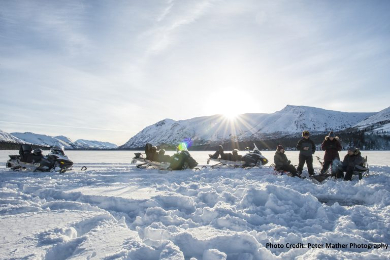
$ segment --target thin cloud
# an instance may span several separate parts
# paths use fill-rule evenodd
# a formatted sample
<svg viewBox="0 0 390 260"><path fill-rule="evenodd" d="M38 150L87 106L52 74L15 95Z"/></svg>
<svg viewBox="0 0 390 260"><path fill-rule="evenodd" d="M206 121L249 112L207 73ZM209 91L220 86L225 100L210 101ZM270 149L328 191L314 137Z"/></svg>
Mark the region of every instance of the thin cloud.
<svg viewBox="0 0 390 260"><path fill-rule="evenodd" d="M45 124L26 123L22 122L20 122L1 121L0 122L8 124L25 125L27 125L39 127L43 126L54 127L66 128L83 129L94 130L105 131L122 132L126 132L128 133L130 131L115 129L98 128L90 127L75 126L63 125Z"/></svg>

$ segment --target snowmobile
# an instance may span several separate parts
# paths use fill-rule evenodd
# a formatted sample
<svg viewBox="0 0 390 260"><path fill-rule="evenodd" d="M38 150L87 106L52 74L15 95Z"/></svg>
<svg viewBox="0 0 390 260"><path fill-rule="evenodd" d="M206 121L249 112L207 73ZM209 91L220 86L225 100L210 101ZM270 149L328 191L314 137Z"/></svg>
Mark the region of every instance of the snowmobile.
<svg viewBox="0 0 390 260"><path fill-rule="evenodd" d="M218 162L218 164L212 166L212 167L216 167L224 165L235 167L245 167L243 168L250 167L256 167L254 166L260 167L267 164L268 160L262 155L260 151L257 147L255 143L253 151L248 148L245 150L248 150L248 153L243 156L242 157L240 161L233 161L221 159L208 158L207 163L208 165L211 161Z"/></svg>
<svg viewBox="0 0 390 260"><path fill-rule="evenodd" d="M65 154L63 149L59 147L52 147L48 155L44 156L42 154L42 149L34 149L33 151L31 145L24 144L20 146L19 155L9 155L10 159L6 162L6 167L12 170L17 171L23 170L37 172L35 171L40 171L44 172L53 171L63 173L71 169L73 163Z"/></svg>
<svg viewBox="0 0 390 260"><path fill-rule="evenodd" d="M161 170L166 170L169 168L170 164L169 162L159 162L150 160L145 157L144 154L140 153L135 153L135 157L133 158L131 164L138 164L136 165L137 168L146 168L150 167L153 168L157 168ZM136 163L139 162L141 163L139 164Z"/></svg>

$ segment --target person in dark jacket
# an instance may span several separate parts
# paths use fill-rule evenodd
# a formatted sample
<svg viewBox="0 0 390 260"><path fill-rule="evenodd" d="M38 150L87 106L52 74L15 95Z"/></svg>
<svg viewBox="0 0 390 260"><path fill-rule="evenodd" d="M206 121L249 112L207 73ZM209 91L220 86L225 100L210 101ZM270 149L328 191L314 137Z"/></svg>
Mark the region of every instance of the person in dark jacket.
<svg viewBox="0 0 390 260"><path fill-rule="evenodd" d="M242 155L239 155L238 153L238 149L234 149L232 152L231 160L234 161L241 161L242 159Z"/></svg>
<svg viewBox="0 0 390 260"><path fill-rule="evenodd" d="M328 136L325 137L325 139L322 144L321 149L325 151L324 160L323 166L321 170L321 174L325 173L329 168L330 164L331 166L332 164L335 159L340 160L339 151L341 151L342 147L339 141L339 138L335 135L333 131L331 131Z"/></svg>
<svg viewBox="0 0 390 260"><path fill-rule="evenodd" d="M224 152L223 146L221 144L220 146L219 144L218 149L213 155L209 154L209 157L212 159L217 159L220 155L221 159L226 159L224 155L225 155Z"/></svg>
<svg viewBox="0 0 390 260"><path fill-rule="evenodd" d="M299 155L299 162L297 170L299 175L303 174L302 173L303 167L306 162L309 174L310 175L314 175L313 160L313 155L315 152L316 148L314 142L310 139L310 135L309 131L303 131L302 134L302 138L298 143L296 147L300 152Z"/></svg>
<svg viewBox="0 0 390 260"><path fill-rule="evenodd" d="M274 158L275 169L278 171L286 171L291 173L294 177L297 176L297 172L296 168L292 165L290 160L288 160L286 154L285 156L285 151L283 146L282 145L278 145L275 153Z"/></svg>
<svg viewBox="0 0 390 260"><path fill-rule="evenodd" d="M364 160L359 149L353 147L348 149L348 152L346 156L345 156L341 166L338 170L336 174L336 178L340 178L344 177L344 178L344 180L349 180L349 182L352 178L353 172L354 171L356 166L360 165L361 166L364 162ZM345 176L344 176L344 172L346 173Z"/></svg>
<svg viewBox="0 0 390 260"><path fill-rule="evenodd" d="M158 153L158 161L161 162L170 162L171 158L169 155L165 155L165 149L160 149Z"/></svg>

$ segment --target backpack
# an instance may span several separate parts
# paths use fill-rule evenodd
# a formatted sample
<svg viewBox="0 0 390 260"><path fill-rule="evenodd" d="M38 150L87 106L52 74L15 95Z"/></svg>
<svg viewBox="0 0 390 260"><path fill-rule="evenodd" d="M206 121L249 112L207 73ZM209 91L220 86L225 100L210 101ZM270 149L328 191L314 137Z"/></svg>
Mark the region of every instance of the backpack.
<svg viewBox="0 0 390 260"><path fill-rule="evenodd" d="M179 153L177 153L172 156L170 162L170 168L173 170L180 170L188 168L192 169L198 165L198 164L194 158L190 155L188 151L182 151Z"/></svg>

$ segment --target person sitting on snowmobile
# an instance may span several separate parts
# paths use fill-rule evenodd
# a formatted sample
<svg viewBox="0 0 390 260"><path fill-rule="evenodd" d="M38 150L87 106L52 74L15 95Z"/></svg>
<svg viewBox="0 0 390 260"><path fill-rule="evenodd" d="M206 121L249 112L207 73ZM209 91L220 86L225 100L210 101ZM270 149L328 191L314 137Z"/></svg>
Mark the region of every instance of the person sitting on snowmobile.
<svg viewBox="0 0 390 260"><path fill-rule="evenodd" d="M170 166L169 168L173 170L181 170L189 168L191 169L195 168L198 164L195 159L191 156L187 149L186 145L178 145L176 151L177 149L177 153L172 156L171 157L170 162Z"/></svg>
<svg viewBox="0 0 390 260"><path fill-rule="evenodd" d="M326 172L329 168L329 167L333 162L336 158L339 162L340 158L339 153L342 149L342 147L339 141L339 138L335 135L333 131L331 131L328 136L326 136L321 146L321 149L325 151L324 157L324 161L323 166L320 173L322 174Z"/></svg>
<svg viewBox="0 0 390 260"><path fill-rule="evenodd" d="M225 159L223 146L221 144L220 146L219 144L218 149L213 155L209 154L209 157L212 159L218 159L219 156L221 156L221 159Z"/></svg>
<svg viewBox="0 0 390 260"><path fill-rule="evenodd" d="M157 148L156 146L152 146L152 145L148 143L145 145L145 149L146 159L152 161L158 161L158 157Z"/></svg>
<svg viewBox="0 0 390 260"><path fill-rule="evenodd" d="M288 160L286 154L285 156L285 151L283 146L282 145L278 145L275 153L274 158L275 169L278 171L286 171L291 173L293 177L298 176L296 168L292 165L290 160Z"/></svg>
<svg viewBox="0 0 390 260"><path fill-rule="evenodd" d="M34 149L32 155L32 162L35 163L41 162L44 157L42 154L42 150L38 148L39 149Z"/></svg>
<svg viewBox="0 0 390 260"><path fill-rule="evenodd" d="M296 147L300 152L299 155L299 162L297 170L299 175L303 174L302 173L303 167L306 162L309 174L310 175L314 175L313 160L313 155L315 152L316 148L314 142L310 139L310 135L309 131L303 131L302 134L302 138L298 143Z"/></svg>
<svg viewBox="0 0 390 260"><path fill-rule="evenodd" d="M165 155L165 149L160 149L158 153L158 161L161 162L170 162L171 157L169 155Z"/></svg>
<svg viewBox="0 0 390 260"><path fill-rule="evenodd" d="M242 159L242 155L239 155L238 153L238 149L233 149L231 157L231 161L241 161Z"/></svg>
<svg viewBox="0 0 390 260"><path fill-rule="evenodd" d="M348 152L343 161L341 165L340 164L337 170L336 168L336 177L338 178L342 178L344 177L344 180L348 180L349 182L352 178L353 172L354 171L356 166L363 166L364 160L359 149L357 148L352 147L348 149ZM344 176L344 172L346 173L345 176Z"/></svg>

